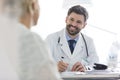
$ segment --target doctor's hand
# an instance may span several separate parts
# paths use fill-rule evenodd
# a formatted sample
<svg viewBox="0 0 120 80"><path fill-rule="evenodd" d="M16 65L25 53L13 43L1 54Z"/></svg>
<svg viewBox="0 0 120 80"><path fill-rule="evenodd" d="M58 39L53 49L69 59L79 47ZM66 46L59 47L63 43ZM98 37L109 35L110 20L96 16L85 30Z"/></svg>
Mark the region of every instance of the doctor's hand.
<svg viewBox="0 0 120 80"><path fill-rule="evenodd" d="M77 71L84 72L85 70L85 68L80 62L76 62L73 66L71 71Z"/></svg>
<svg viewBox="0 0 120 80"><path fill-rule="evenodd" d="M59 61L57 65L58 67L59 72L63 72L67 69L68 65L68 64L62 61Z"/></svg>

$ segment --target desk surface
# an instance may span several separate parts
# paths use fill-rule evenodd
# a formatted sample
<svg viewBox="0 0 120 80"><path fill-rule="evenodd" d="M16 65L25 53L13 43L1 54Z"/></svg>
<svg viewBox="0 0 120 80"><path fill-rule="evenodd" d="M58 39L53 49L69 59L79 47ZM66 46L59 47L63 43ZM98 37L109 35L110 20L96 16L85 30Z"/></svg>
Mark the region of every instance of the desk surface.
<svg viewBox="0 0 120 80"><path fill-rule="evenodd" d="M89 78L90 79L106 79L110 78L114 79L112 78L116 79L120 79L120 72L113 72L107 71L103 70L105 71L94 71L80 72L65 72L61 73L61 77L64 79L85 79Z"/></svg>

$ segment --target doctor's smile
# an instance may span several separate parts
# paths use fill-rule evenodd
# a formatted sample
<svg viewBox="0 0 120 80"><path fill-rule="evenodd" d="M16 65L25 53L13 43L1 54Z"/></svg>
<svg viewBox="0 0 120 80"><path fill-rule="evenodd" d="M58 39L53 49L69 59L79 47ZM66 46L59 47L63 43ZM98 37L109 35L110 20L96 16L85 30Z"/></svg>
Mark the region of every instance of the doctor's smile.
<svg viewBox="0 0 120 80"><path fill-rule="evenodd" d="M67 26L67 27L70 31L70 29L72 30L76 30L80 29L76 26L74 26L70 24L68 25Z"/></svg>
<svg viewBox="0 0 120 80"><path fill-rule="evenodd" d="M75 27L77 26L69 26L69 29L74 30L78 29Z"/></svg>
<svg viewBox="0 0 120 80"><path fill-rule="evenodd" d="M79 33L80 31L81 30L77 27L70 24L66 26L67 32L71 35L75 35Z"/></svg>

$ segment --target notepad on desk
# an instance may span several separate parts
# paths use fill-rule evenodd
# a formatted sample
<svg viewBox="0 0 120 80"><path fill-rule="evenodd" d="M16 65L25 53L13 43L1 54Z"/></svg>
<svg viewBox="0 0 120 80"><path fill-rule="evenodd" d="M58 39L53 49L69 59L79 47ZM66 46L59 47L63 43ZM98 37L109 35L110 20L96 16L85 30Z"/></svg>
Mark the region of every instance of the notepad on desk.
<svg viewBox="0 0 120 80"><path fill-rule="evenodd" d="M120 72L114 72L107 70L94 70L90 71L80 72L71 72L65 71L67 72L62 72L61 75L84 75L87 74L85 75L90 74L97 74L95 75L100 74L118 74L119 73L120 75Z"/></svg>
<svg viewBox="0 0 120 80"><path fill-rule="evenodd" d="M91 71L87 71L84 73L89 74L116 74L120 73L120 72L115 72L108 70L93 70Z"/></svg>
<svg viewBox="0 0 120 80"><path fill-rule="evenodd" d="M62 72L61 75L82 75L87 73L84 72L73 72L65 71L67 72Z"/></svg>
<svg viewBox="0 0 120 80"><path fill-rule="evenodd" d="M100 79L107 79L107 80L111 78L113 79L114 77L115 79L118 78L120 79L120 73L116 72L118 73L107 70L92 70L92 71L78 72L63 72L61 73L61 77L64 79L73 79L71 80L76 79L95 79L93 80Z"/></svg>

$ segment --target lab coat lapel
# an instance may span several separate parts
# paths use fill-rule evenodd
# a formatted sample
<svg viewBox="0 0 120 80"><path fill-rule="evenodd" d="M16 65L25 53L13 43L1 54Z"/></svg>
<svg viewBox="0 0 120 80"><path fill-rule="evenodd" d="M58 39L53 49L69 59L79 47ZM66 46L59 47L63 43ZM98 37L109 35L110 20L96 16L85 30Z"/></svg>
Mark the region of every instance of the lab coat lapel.
<svg viewBox="0 0 120 80"><path fill-rule="evenodd" d="M81 35L80 33L79 38L74 49L73 56L73 57L79 54L80 55L81 54L82 55L84 47L84 43Z"/></svg>
<svg viewBox="0 0 120 80"><path fill-rule="evenodd" d="M71 57L71 53L69 48L68 43L66 39L65 32L65 30L62 30L60 34L61 34L61 39L60 44L62 45L61 48L61 49L64 53L66 55L70 58Z"/></svg>

